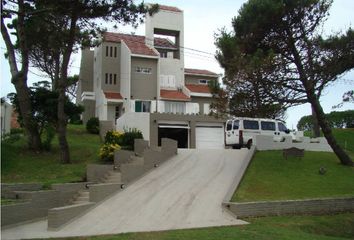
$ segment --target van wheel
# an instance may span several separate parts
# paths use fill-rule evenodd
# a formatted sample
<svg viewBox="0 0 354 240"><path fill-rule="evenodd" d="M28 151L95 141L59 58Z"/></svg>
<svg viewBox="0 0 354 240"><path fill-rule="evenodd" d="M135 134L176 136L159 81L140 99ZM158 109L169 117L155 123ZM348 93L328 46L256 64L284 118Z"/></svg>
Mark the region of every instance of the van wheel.
<svg viewBox="0 0 354 240"><path fill-rule="evenodd" d="M248 141L246 145L247 148L250 149L252 145L252 139Z"/></svg>
<svg viewBox="0 0 354 240"><path fill-rule="evenodd" d="M232 148L235 149L241 149L241 145L237 144L238 145L233 145Z"/></svg>

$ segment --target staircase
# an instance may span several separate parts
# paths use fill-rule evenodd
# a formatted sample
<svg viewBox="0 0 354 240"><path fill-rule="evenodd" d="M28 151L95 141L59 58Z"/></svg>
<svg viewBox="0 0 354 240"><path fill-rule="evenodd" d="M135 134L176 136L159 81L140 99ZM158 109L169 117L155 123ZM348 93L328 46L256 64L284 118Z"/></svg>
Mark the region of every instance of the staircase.
<svg viewBox="0 0 354 240"><path fill-rule="evenodd" d="M101 181L103 183L121 183L121 173L117 171L109 171Z"/></svg>
<svg viewBox="0 0 354 240"><path fill-rule="evenodd" d="M81 190L79 191L78 192L76 196L75 196L71 202L73 204L77 204L88 203L89 201L89 191L85 190Z"/></svg>

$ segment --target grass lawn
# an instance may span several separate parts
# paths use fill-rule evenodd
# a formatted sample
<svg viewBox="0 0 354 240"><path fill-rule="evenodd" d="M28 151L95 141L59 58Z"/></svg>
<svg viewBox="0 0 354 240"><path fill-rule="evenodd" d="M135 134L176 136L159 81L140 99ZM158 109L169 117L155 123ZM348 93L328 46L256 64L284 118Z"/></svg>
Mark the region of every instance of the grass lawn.
<svg viewBox="0 0 354 240"><path fill-rule="evenodd" d="M66 239L97 240L173 240L219 240L244 239L271 240L275 239L288 240L296 239L309 240L353 239L354 237L354 213L343 214L324 216L297 216L275 217L270 217L246 219L252 224L240 226L216 227L198 229L165 231L161 232L139 233L130 233L115 235L91 237L73 238Z"/></svg>
<svg viewBox="0 0 354 240"><path fill-rule="evenodd" d="M256 153L238 189L232 197L232 201L244 202L249 201L297 199L344 196L354 196L354 168L341 165L334 153L316 152L305 151L305 157L301 159L297 158L289 158L286 161L282 156L282 151L263 151ZM336 138L341 145L346 147L348 153L354 160L354 129L334 129L334 133ZM320 175L318 169L323 166L327 169L326 174Z"/></svg>
<svg viewBox="0 0 354 240"><path fill-rule="evenodd" d="M87 133L84 125L68 125L68 142L69 142L72 164L60 164L60 155L57 137L53 142L53 150L50 152L44 152L37 154L27 150L25 140L23 139L11 144L7 143L2 143L1 160L1 182L5 183L24 182L38 182L43 183L46 188L51 184L56 183L60 183L81 181L85 178L86 164L89 163L98 162L98 153L101 142L98 135L95 135Z"/></svg>

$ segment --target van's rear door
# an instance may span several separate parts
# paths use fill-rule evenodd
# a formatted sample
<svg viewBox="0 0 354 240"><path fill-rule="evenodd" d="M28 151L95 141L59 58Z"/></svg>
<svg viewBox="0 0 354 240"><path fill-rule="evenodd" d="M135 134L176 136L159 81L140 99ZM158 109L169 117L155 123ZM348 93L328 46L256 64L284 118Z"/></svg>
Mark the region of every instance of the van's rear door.
<svg viewBox="0 0 354 240"><path fill-rule="evenodd" d="M239 139L238 134L238 128L239 120L229 120L226 122L225 135L225 145L231 145L238 144Z"/></svg>

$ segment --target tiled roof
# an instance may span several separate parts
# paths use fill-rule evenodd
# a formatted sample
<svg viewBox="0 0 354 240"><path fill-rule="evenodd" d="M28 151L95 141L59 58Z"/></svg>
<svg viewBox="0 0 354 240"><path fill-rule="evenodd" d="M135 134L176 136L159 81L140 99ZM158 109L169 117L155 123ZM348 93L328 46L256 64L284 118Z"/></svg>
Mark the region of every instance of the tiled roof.
<svg viewBox="0 0 354 240"><path fill-rule="evenodd" d="M196 84L185 84L185 85L191 92L200 93L210 93L210 90L208 85Z"/></svg>
<svg viewBox="0 0 354 240"><path fill-rule="evenodd" d="M104 41L113 42L120 42L123 40L126 44L133 54L145 55L150 56L158 56L158 54L152 49L148 47L145 43L145 37L143 36L124 34L118 33L104 32L103 37Z"/></svg>
<svg viewBox="0 0 354 240"><path fill-rule="evenodd" d="M154 38L154 47L159 47L173 49L177 49L175 45L169 40L165 38Z"/></svg>
<svg viewBox="0 0 354 240"><path fill-rule="evenodd" d="M190 101L190 98L181 91L175 90L160 90L160 94L161 98L169 100L187 101Z"/></svg>
<svg viewBox="0 0 354 240"><path fill-rule="evenodd" d="M213 76L217 77L219 75L215 73L208 70L196 69L185 68L184 71L186 75L200 75Z"/></svg>
<svg viewBox="0 0 354 240"><path fill-rule="evenodd" d="M177 12L182 12L181 10L176 7L171 6L161 5L159 3L159 9L168 11Z"/></svg>
<svg viewBox="0 0 354 240"><path fill-rule="evenodd" d="M110 92L104 92L106 98L109 99L123 99L120 93Z"/></svg>

